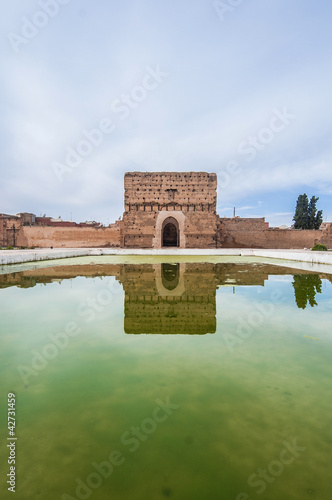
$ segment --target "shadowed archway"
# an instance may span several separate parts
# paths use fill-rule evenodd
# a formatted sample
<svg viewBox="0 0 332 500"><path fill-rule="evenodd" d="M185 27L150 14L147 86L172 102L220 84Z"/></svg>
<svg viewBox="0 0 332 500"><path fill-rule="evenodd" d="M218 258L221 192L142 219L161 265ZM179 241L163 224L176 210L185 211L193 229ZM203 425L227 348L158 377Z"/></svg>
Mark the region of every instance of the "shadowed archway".
<svg viewBox="0 0 332 500"><path fill-rule="evenodd" d="M164 222L162 228L162 246L165 247L179 247L179 227L178 223L176 219L172 217L168 217Z"/></svg>

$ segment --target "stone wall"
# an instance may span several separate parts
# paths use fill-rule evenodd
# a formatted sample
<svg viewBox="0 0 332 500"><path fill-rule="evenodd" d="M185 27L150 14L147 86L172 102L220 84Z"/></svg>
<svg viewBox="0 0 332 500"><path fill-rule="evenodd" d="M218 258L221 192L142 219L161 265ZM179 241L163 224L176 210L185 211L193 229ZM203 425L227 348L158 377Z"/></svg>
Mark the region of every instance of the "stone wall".
<svg viewBox="0 0 332 500"><path fill-rule="evenodd" d="M17 234L17 246L36 247L73 248L96 247L120 247L120 226L116 225L112 227L98 228L87 228L83 227L79 228L65 227L58 228L45 226L22 226Z"/></svg>
<svg viewBox="0 0 332 500"><path fill-rule="evenodd" d="M320 243L324 244L325 245L330 249L332 249L332 223L328 223L330 224L325 224L325 226L322 232L323 232L323 234Z"/></svg>
<svg viewBox="0 0 332 500"><path fill-rule="evenodd" d="M166 246L183 248L290 248L310 248L317 243L325 244L328 248L332 248L332 224L324 223L321 230L314 231L267 229L264 218L221 218L216 214L217 191L217 177L215 173L197 172L129 172L124 175L124 194L125 210L122 221L118 221L110 227L94 227L85 223L76 224L68 221L58 222L48 217L36 218L33 214L23 213L13 216L0 213L0 246L51 247L67 248L72 247L111 247L149 249L158 249Z"/></svg>
<svg viewBox="0 0 332 500"><path fill-rule="evenodd" d="M197 205L197 209L201 210L203 204L208 210L208 204L215 212L217 195L216 193L217 185L217 177L215 173L197 172L160 172L156 173L142 172L127 172L124 178L125 200L125 211L127 212L138 205L144 209L156 212L162 209L163 205L180 205L179 210L189 210L190 206Z"/></svg>
<svg viewBox="0 0 332 500"><path fill-rule="evenodd" d="M130 172L125 174L124 182L125 190L125 210L123 218L123 243L126 248L162 248L162 233L165 221L172 222L178 229L178 247L183 248L216 248L215 236L217 227L216 205L217 195L217 174L202 172L171 173L167 172L152 173Z"/></svg>
<svg viewBox="0 0 332 500"><path fill-rule="evenodd" d="M18 234L21 227L21 220L16 216L5 216L0 215L0 247L14 246L18 246L17 240Z"/></svg>
<svg viewBox="0 0 332 500"><path fill-rule="evenodd" d="M241 231L261 231L265 229L265 218L242 218L238 217L228 218L223 218L219 217L219 223L223 229L224 227L227 232Z"/></svg>
<svg viewBox="0 0 332 500"><path fill-rule="evenodd" d="M312 248L315 244L320 243L325 244L328 248L332 248L332 229L329 225L325 230L305 230L283 229L265 229L265 219L236 218L230 219L224 218L220 218L218 227L217 238L219 248L260 248L267 249L271 248L280 249L295 249Z"/></svg>
<svg viewBox="0 0 332 500"><path fill-rule="evenodd" d="M153 239L155 235L155 229L157 214L153 212L147 212L142 214L141 212L130 211L125 213L123 217L124 226L123 233L124 233L123 242L124 247L131 248L153 248Z"/></svg>

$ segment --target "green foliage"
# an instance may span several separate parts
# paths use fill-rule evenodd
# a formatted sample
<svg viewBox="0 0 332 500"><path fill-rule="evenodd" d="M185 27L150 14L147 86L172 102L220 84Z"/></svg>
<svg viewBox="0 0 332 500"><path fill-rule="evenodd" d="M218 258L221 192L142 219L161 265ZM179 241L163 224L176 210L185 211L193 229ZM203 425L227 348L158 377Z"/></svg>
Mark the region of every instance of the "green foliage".
<svg viewBox="0 0 332 500"><path fill-rule="evenodd" d="M318 197L313 196L310 201L308 209L308 219L307 228L310 229L319 229L320 226L323 221L322 212L321 210L317 212L316 204L319 199Z"/></svg>
<svg viewBox="0 0 332 500"><path fill-rule="evenodd" d="M304 193L303 195L299 195L297 202L295 213L293 218L294 224L294 229L311 229L318 230L323 221L323 215L322 210L317 211L317 207L316 207L319 197L312 196L309 203L308 196Z"/></svg>
<svg viewBox="0 0 332 500"><path fill-rule="evenodd" d="M7 245L6 250L13 250L14 247L12 246L8 246Z"/></svg>
<svg viewBox="0 0 332 500"><path fill-rule="evenodd" d="M325 245L321 244L317 244L311 249L314 251L327 251L327 247Z"/></svg>
<svg viewBox="0 0 332 500"><path fill-rule="evenodd" d="M322 282L319 275L312 274L310 275L294 275L293 288L294 286L295 298L298 308L306 309L308 302L311 307L317 306L318 305L315 299L317 293L322 293Z"/></svg>
<svg viewBox="0 0 332 500"><path fill-rule="evenodd" d="M299 195L297 202L295 213L294 218L293 216L294 224L294 228L297 229L305 229L306 227L308 216L308 198L306 194L302 194L304 195Z"/></svg>

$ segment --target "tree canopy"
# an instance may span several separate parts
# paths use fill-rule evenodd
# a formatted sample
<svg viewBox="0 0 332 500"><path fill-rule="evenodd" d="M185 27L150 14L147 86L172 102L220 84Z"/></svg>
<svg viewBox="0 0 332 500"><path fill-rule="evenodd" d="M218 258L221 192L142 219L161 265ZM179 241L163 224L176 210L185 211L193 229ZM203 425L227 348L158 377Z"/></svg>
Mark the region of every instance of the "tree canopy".
<svg viewBox="0 0 332 500"><path fill-rule="evenodd" d="M317 211L317 207L316 207L319 197L312 196L309 203L309 200L307 194L303 194L298 196L297 203L295 213L293 218L294 224L294 229L319 229L323 221L323 214L322 210Z"/></svg>

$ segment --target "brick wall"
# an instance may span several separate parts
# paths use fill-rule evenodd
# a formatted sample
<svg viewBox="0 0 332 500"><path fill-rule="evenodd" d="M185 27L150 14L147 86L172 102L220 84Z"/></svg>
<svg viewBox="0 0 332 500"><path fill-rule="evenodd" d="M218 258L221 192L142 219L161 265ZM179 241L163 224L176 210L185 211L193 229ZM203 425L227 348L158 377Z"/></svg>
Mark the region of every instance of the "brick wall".
<svg viewBox="0 0 332 500"><path fill-rule="evenodd" d="M217 224L216 207L217 191L217 179L216 174L203 172L178 172L174 173L166 172L152 173L130 172L125 174L124 182L125 192L125 211L123 217L123 243L126 248L160 248L162 244L163 223L167 217L172 217L178 229L179 238L179 247L184 248L215 248L216 244L215 239Z"/></svg>
<svg viewBox="0 0 332 500"><path fill-rule="evenodd" d="M103 228L95 228L77 227L79 228L66 227L56 228L58 227L22 226L18 234L17 241L17 246L37 247L72 248L97 247L120 247L120 225Z"/></svg>
<svg viewBox="0 0 332 500"><path fill-rule="evenodd" d="M21 226L21 219L15 216L0 216L0 246L4 247L11 246L15 246L18 244L17 241L18 234Z"/></svg>
<svg viewBox="0 0 332 500"><path fill-rule="evenodd" d="M261 231L265 229L265 218L246 218L235 217L231 218L219 218L219 224L227 231Z"/></svg>
<svg viewBox="0 0 332 500"><path fill-rule="evenodd" d="M125 196L125 211L132 209L131 205L146 205L150 204L152 211L159 211L161 206L173 203L179 205L212 205L212 209L216 211L216 201L217 177L215 173L197 172L160 172L156 173L140 172L130 172L125 174L124 180ZM180 211L186 208L181 206Z"/></svg>
<svg viewBox="0 0 332 500"><path fill-rule="evenodd" d="M312 248L315 244L320 243L325 244L328 248L332 248L332 228L328 226L325 230L297 230L291 229L287 230L279 229L264 229L264 219L236 218L230 219L220 218L218 227L217 238L219 248L256 248L295 249Z"/></svg>

